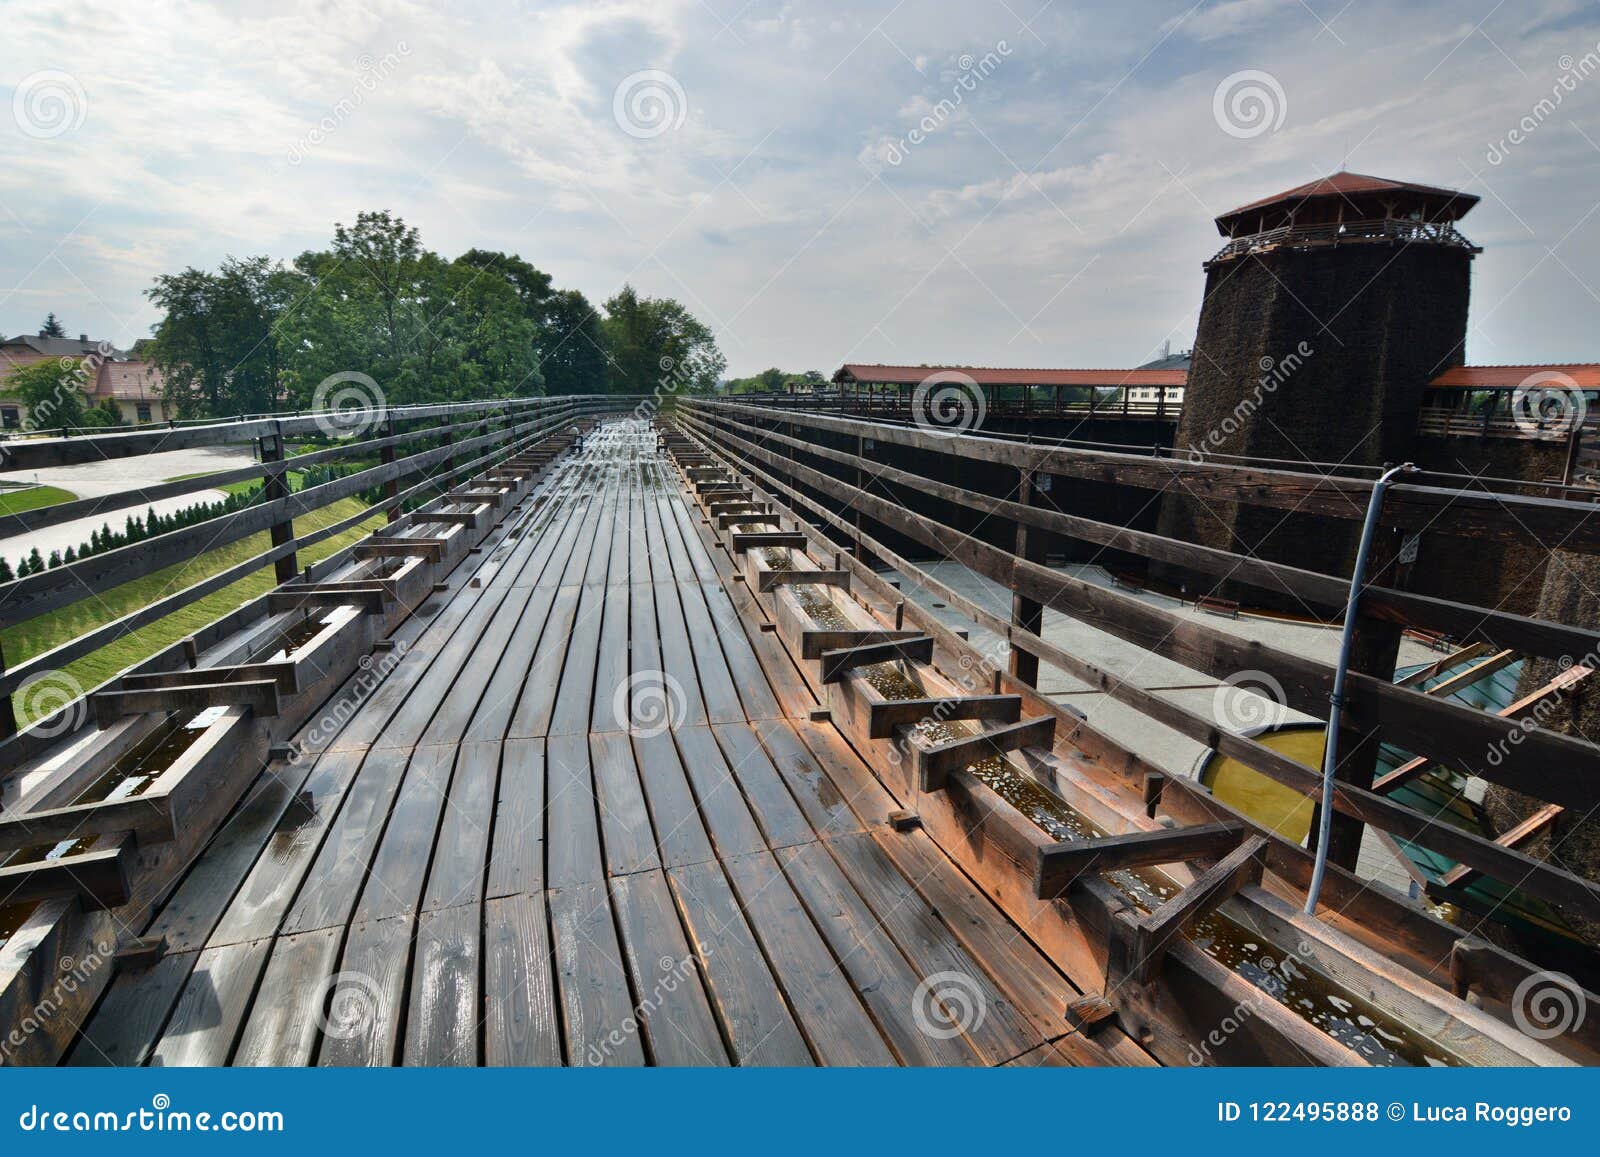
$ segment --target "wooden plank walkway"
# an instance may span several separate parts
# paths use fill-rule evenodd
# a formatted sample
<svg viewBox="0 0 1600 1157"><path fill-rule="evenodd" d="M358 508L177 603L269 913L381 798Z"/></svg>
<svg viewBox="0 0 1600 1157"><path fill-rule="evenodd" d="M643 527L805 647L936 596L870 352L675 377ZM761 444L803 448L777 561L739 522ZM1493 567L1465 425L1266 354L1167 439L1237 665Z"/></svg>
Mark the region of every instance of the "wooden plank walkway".
<svg viewBox="0 0 1600 1157"><path fill-rule="evenodd" d="M925 834L886 826L895 802L832 725L808 720L816 699L694 509L686 501L644 421L605 424L450 577L448 589L396 633L404 657L363 701L351 683L317 721L346 720L318 756L270 766L139 933L167 937L166 956L149 966L122 970L81 1027L68 1064L399 1065L697 1065L1150 1063L1126 1038L1070 1036L1062 1009L1079 993Z"/></svg>

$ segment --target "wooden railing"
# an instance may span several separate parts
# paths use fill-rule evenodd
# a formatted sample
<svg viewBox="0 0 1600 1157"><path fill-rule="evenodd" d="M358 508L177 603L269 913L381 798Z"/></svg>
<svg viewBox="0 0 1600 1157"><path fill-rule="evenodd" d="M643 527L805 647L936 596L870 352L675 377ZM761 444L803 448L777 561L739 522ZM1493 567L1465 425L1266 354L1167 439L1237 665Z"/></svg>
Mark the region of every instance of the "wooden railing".
<svg viewBox="0 0 1600 1157"><path fill-rule="evenodd" d="M1026 543L1031 528L1294 597L1327 609L1344 605L1349 580L1093 520L1044 502L1033 482L1042 477L1078 478L1349 520L1362 517L1373 482L1227 464L1161 460L1069 447L1043 447L972 436L959 437L835 416L695 400L680 409L684 427L739 462L741 468L854 541L857 549L884 560L1032 656L1057 666L1152 720L1318 800L1319 776L1254 739L1223 730L1210 718L1151 693L1042 638L1038 609L1044 605L1167 659L1222 679L1245 670L1263 672L1283 688L1284 706L1326 719L1334 671L1327 664L1240 637L1044 565ZM1418 692L1376 671L1351 673L1345 709L1364 740L1381 738L1450 767L1545 801L1590 810L1600 803L1600 745ZM1372 775L1344 765L1334 800L1341 858L1351 867L1363 824L1371 824L1584 916L1600 920L1600 886L1568 871L1414 810L1369 787ZM1388 491L1382 515L1385 526L1506 543L1560 543L1565 551L1600 554L1600 534L1591 503L1403 484ZM1414 628L1555 660L1561 668L1596 665L1600 633L1587 626L1536 619L1374 584L1363 591L1358 635L1372 642ZM1016 608L1009 622L978 607L861 528L863 519L964 565L1015 592ZM922 494L1015 526L1017 550L1000 548L915 511ZM1023 503L936 479L931 454L956 459L944 477L959 476L959 459L1017 469ZM915 471L890 464L884 446L917 450ZM893 499L875 493L861 479L893 484ZM865 438L877 444L871 459L861 453Z"/></svg>
<svg viewBox="0 0 1600 1157"><path fill-rule="evenodd" d="M0 737L14 731L10 698L17 688L39 674L52 671L271 564L281 582L297 573L297 553L383 514L393 521L406 508L446 493L457 480L570 426L577 418L634 404L636 399L601 396L567 396L376 408L368 411L315 412L56 437L14 439L1 446L7 471L28 471L204 446L253 444L258 461L239 468L0 517L0 537L9 537L242 482L262 482L261 497L242 509L0 584L0 627L9 627L73 605L211 550L268 532L272 546L222 571L8 668L0 656ZM380 500L313 532L296 534L295 519L373 489L382 491ZM288 472L340 463L360 465L354 472L291 494ZM299 437L332 444L289 457L286 442Z"/></svg>
<svg viewBox="0 0 1600 1157"><path fill-rule="evenodd" d="M1393 243L1443 245L1481 252L1449 222L1430 222L1393 218L1384 218L1323 224L1289 225L1230 239L1210 260L1214 262L1228 260L1248 253L1283 247L1316 247L1363 243Z"/></svg>

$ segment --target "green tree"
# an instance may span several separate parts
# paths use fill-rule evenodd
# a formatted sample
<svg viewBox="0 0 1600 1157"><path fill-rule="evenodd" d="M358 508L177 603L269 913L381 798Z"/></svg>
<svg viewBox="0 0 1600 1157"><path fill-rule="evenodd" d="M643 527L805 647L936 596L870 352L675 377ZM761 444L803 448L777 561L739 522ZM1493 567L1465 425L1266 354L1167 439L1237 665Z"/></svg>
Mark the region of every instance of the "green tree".
<svg viewBox="0 0 1600 1157"><path fill-rule="evenodd" d="M608 340L600 314L578 290L562 290L551 295L542 312L539 355L547 393L563 395L607 393L610 371Z"/></svg>
<svg viewBox="0 0 1600 1157"><path fill-rule="evenodd" d="M63 338L67 335L64 328L52 310L48 315L40 329L40 336L59 338Z"/></svg>
<svg viewBox="0 0 1600 1157"><path fill-rule="evenodd" d="M727 364L710 330L675 299L642 297L628 284L606 303L607 316L604 325L611 357L613 392L648 394L660 390L675 392L712 392L716 387Z"/></svg>
<svg viewBox="0 0 1600 1157"><path fill-rule="evenodd" d="M84 426L84 396L82 390L82 372L77 361L66 358L48 358L17 369L7 383L7 391L17 396L28 409L27 425L34 430Z"/></svg>
<svg viewBox="0 0 1600 1157"><path fill-rule="evenodd" d="M304 291L303 277L264 256L241 259L226 258L216 273L191 268L158 278L146 295L166 312L147 348L147 354L162 370L168 399L186 416L213 416L274 410L284 393L284 355L278 323Z"/></svg>

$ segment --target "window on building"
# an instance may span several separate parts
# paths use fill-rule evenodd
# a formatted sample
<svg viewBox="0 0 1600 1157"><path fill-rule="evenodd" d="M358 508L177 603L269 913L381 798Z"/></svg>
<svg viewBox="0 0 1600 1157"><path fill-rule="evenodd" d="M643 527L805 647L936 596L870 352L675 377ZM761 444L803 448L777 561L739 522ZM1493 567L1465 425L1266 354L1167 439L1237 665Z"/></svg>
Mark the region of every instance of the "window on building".
<svg viewBox="0 0 1600 1157"><path fill-rule="evenodd" d="M0 425L5 429L19 429L21 425L20 411L18 407L7 406L0 408Z"/></svg>
<svg viewBox="0 0 1600 1157"><path fill-rule="evenodd" d="M140 403L136 405L136 418L138 422L143 423L152 421L152 413L151 406L146 403Z"/></svg>

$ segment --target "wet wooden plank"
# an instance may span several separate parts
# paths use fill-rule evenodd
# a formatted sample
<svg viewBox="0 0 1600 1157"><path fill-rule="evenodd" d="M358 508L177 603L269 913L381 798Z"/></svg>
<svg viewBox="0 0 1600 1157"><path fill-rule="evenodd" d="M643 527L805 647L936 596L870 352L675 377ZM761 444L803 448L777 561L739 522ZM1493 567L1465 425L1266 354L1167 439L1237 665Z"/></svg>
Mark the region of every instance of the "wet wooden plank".
<svg viewBox="0 0 1600 1157"><path fill-rule="evenodd" d="M547 742L546 751L548 795L546 841L548 886L553 889L601 882L605 878L587 738L583 735L552 735Z"/></svg>
<svg viewBox="0 0 1600 1157"><path fill-rule="evenodd" d="M901 805L850 746L833 724L797 720L791 725L822 768L828 778L865 825L870 828L887 823L890 813L898 809Z"/></svg>
<svg viewBox="0 0 1600 1157"><path fill-rule="evenodd" d="M661 867L630 738L627 733L621 731L589 735L589 746L599 810L607 871L614 876Z"/></svg>
<svg viewBox="0 0 1600 1157"><path fill-rule="evenodd" d="M232 1061L235 1066L270 1067L304 1066L311 1062L321 1029L326 980L333 974L344 930L329 928L276 940Z"/></svg>
<svg viewBox="0 0 1600 1157"><path fill-rule="evenodd" d="M352 1067L386 1067L398 1063L400 1024L410 960L414 917L397 917L351 925L335 981L326 986L327 1015L317 1061L320 1065Z"/></svg>
<svg viewBox="0 0 1600 1157"><path fill-rule="evenodd" d="M408 762L409 750L378 748L368 752L338 814L300 888L281 928L284 933L294 934L347 923Z"/></svg>
<svg viewBox="0 0 1600 1157"><path fill-rule="evenodd" d="M826 845L845 875L921 977L944 977L939 987L951 991L945 1010L967 1026L965 1036L983 1059L991 1065L1002 1063L1059 1033L1059 1023L1044 1032L1019 1011L981 963L970 954L934 910L868 835L844 836Z"/></svg>
<svg viewBox="0 0 1600 1157"><path fill-rule="evenodd" d="M479 900L483 890L500 769L502 744L498 742L461 743L436 841L436 850L429 870L422 910L435 910Z"/></svg>
<svg viewBox="0 0 1600 1157"><path fill-rule="evenodd" d="M963 1035L942 1035L947 1026L931 1004L937 981L918 971L908 960L820 844L806 844L777 852L781 864L853 983L904 1063L919 1065L965 1065L980 1060Z"/></svg>
<svg viewBox="0 0 1600 1157"><path fill-rule="evenodd" d="M146 1063L162 1067L216 1066L226 1064L272 942L266 939L202 950L177 1002L166 1028Z"/></svg>
<svg viewBox="0 0 1600 1157"><path fill-rule="evenodd" d="M625 688L630 672L629 637L629 614L630 590L626 582L616 585L607 585L604 590L593 678L593 698L589 726L591 731L618 731L626 728L628 721L626 710L618 710L619 705L625 702Z"/></svg>
<svg viewBox="0 0 1600 1157"><path fill-rule="evenodd" d="M706 606L702 587L698 584L680 584L678 591L687 629L695 657L697 673L708 720L715 724L745 720L744 708L735 685L732 671ZM735 639L742 642L743 634L737 634Z"/></svg>
<svg viewBox="0 0 1600 1157"><path fill-rule="evenodd" d="M714 858L714 853L672 736L669 732L639 734L632 739L642 784L657 836L659 855L665 868L703 862Z"/></svg>
<svg viewBox="0 0 1600 1157"><path fill-rule="evenodd" d="M721 1066L730 1063L701 978L700 950L686 940L672 895L660 869L612 879L611 893L621 931L624 956L638 999L638 1019L642 1024L652 1064L668 1066ZM705 951L716 952L715 945L707 945Z"/></svg>
<svg viewBox="0 0 1600 1157"><path fill-rule="evenodd" d="M407 1066L474 1066L478 1064L478 1030L481 1017L479 986L481 905L474 903L423 913L418 922L403 1059Z"/></svg>
<svg viewBox="0 0 1600 1157"><path fill-rule="evenodd" d="M729 1043L735 1062L741 1066L810 1065L813 1058L720 866L713 861L670 869L667 876L690 940L710 947L704 958L706 983L724 1037Z"/></svg>
<svg viewBox="0 0 1600 1157"><path fill-rule="evenodd" d="M773 764L814 831L823 837L864 830L861 820L851 808L849 802L787 721L767 720L751 724Z"/></svg>
<svg viewBox="0 0 1600 1157"><path fill-rule="evenodd" d="M551 914L557 980L568 1063L574 1066L607 1067L644 1065L645 1055L635 1024L635 1013L604 883L575 885L551 891L547 897Z"/></svg>
<svg viewBox="0 0 1600 1157"><path fill-rule="evenodd" d="M169 955L147 969L119 974L81 1030L65 1063L72 1066L134 1066L146 1062L200 954L196 950Z"/></svg>
<svg viewBox="0 0 1600 1157"><path fill-rule="evenodd" d="M507 733L508 738L541 737L549 732L556 696L582 589L576 585L557 588L548 620L531 663Z"/></svg>
<svg viewBox="0 0 1600 1157"><path fill-rule="evenodd" d="M720 643L742 704L745 718L750 720L780 718L782 711L767 680L766 672L755 651L731 602L723 588L719 585L702 587L702 594L711 617L713 628Z"/></svg>
<svg viewBox="0 0 1600 1157"><path fill-rule="evenodd" d="M679 598L677 582L654 584L655 616L662 670L670 674L682 693L682 713L679 722L681 726L692 726L706 722L706 702L695 673L694 660ZM636 663L632 671L637 678L641 670Z"/></svg>
<svg viewBox="0 0 1600 1157"><path fill-rule="evenodd" d="M607 589L603 584L587 584L582 587L576 616L573 623L549 726L550 734L586 733L590 726L592 702L595 698L595 676ZM609 696L612 688L602 688L602 694Z"/></svg>
<svg viewBox="0 0 1600 1157"><path fill-rule="evenodd" d="M753 729L747 723L735 723L713 728L731 771L762 829L769 847L776 848L814 840L815 834Z"/></svg>
<svg viewBox="0 0 1600 1157"><path fill-rule="evenodd" d="M693 789L699 812L708 830L718 854L724 858L766 850L766 840L734 778L710 727L681 727L674 734Z"/></svg>
<svg viewBox="0 0 1600 1157"><path fill-rule="evenodd" d="M486 894L490 898L540 890L544 885L545 836L544 832L546 776L545 739L511 739L504 742Z"/></svg>
<svg viewBox="0 0 1600 1157"><path fill-rule="evenodd" d="M418 909L428 864L436 842L440 819L448 794L457 753L454 746L440 745L417 748L413 751L387 823L364 881L354 919L361 921L375 921L398 916L414 915Z"/></svg>
<svg viewBox="0 0 1600 1157"><path fill-rule="evenodd" d="M562 1040L553 973L553 960L544 894L535 893L488 900L484 907L484 1060L491 1066L553 1066L562 1064Z"/></svg>
<svg viewBox="0 0 1600 1157"><path fill-rule="evenodd" d="M844 972L819 933L770 852L727 860L724 866L787 999L814 1053L826 1065L893 1065L897 1061Z"/></svg>

